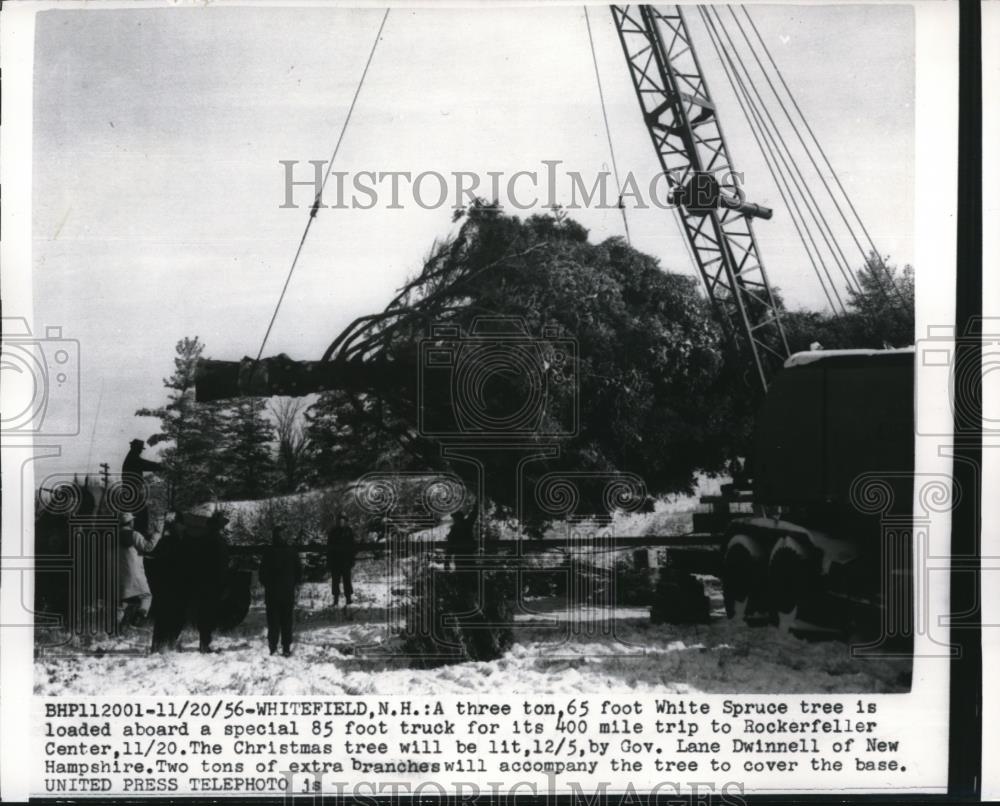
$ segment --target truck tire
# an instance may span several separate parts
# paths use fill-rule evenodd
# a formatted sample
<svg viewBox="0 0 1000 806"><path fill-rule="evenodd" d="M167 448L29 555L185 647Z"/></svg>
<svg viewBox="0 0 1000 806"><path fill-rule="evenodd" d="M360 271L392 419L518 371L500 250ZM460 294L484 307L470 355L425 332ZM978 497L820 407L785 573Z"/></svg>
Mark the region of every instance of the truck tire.
<svg viewBox="0 0 1000 806"><path fill-rule="evenodd" d="M723 596L727 618L744 620L748 617L760 612L766 612L766 568L764 548L759 541L745 535L734 535L727 545L723 562Z"/></svg>
<svg viewBox="0 0 1000 806"><path fill-rule="evenodd" d="M772 622L785 631L791 630L800 614L800 609L817 584L806 547L798 540L785 535L776 542L771 550L768 566L768 589Z"/></svg>

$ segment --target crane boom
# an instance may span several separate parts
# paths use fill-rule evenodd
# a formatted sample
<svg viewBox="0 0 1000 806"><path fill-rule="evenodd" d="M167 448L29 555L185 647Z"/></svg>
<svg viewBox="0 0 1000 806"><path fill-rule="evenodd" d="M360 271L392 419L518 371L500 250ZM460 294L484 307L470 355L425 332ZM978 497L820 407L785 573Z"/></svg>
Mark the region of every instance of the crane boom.
<svg viewBox="0 0 1000 806"><path fill-rule="evenodd" d="M789 354L779 312L757 247L751 217L769 217L769 211L745 202L709 89L680 7L672 5L664 11L650 5L617 5L610 8L643 116L662 169L672 190L684 233L714 309L731 336L751 360L762 391L766 391L769 378ZM699 190L717 191L718 204L693 204L692 194Z"/></svg>

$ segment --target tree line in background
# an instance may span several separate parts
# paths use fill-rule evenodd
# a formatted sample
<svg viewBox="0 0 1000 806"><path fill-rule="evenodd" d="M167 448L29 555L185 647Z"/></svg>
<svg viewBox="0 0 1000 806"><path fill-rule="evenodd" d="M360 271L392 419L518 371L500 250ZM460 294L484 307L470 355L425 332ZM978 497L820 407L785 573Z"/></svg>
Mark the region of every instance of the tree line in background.
<svg viewBox="0 0 1000 806"><path fill-rule="evenodd" d="M520 219L478 202L455 216L464 221L452 238L434 244L419 271L384 312L366 318L365 329L351 337L379 360L400 367L391 386L363 392L330 391L307 404L301 399L242 399L224 403L194 404L195 366L205 347L196 336L178 342L165 406L137 411L138 416L159 418L162 428L147 441L164 445L160 455L175 509L208 500L254 499L326 485L377 469L469 472L467 467L442 460L440 446L416 429L418 343L427 337L429 322L449 322L467 334L478 316L519 317L532 335L554 325L577 343L578 379L572 389L550 384L545 418L566 410L569 395L577 395L580 415L578 432L561 439L559 456L535 463L529 475L537 477L559 468L600 472L633 471L642 475L652 495L691 491L697 472L723 472L730 460L745 454L758 397L749 388L747 367L719 325L694 276L664 271L656 260L616 237L594 245L583 227L559 212ZM913 268L897 269L873 254L857 272L858 291L848 294L846 314L786 309L782 318L792 353L818 344L826 349L899 347L914 343ZM490 488L491 504L508 512L516 499L513 466L520 458L498 456L498 466L485 468L491 477L511 479ZM516 376L504 388L490 389L490 396L509 395L512 406L525 396ZM421 405L447 405L425 397Z"/></svg>

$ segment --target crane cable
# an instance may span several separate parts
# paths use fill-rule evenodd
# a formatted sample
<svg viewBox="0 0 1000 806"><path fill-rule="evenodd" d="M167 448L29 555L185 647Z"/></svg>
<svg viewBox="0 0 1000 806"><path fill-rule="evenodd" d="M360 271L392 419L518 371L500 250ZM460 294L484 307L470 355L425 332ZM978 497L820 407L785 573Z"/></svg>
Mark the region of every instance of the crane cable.
<svg viewBox="0 0 1000 806"><path fill-rule="evenodd" d="M100 419L100 415L105 389L105 382L102 378L92 429L88 450L86 466L90 468L90 464L95 440L97 426Z"/></svg>
<svg viewBox="0 0 1000 806"><path fill-rule="evenodd" d="M743 10L779 80L784 88L792 104L802 121L837 186L840 190L851 212L856 220L872 251L885 272L886 278L891 284L900 301L904 301L900 290L884 261L869 232L826 154L823 148L785 80L763 38L745 6ZM861 252L865 254L862 247Z"/></svg>
<svg viewBox="0 0 1000 806"><path fill-rule="evenodd" d="M822 210L816 198L812 193L803 172L778 128L773 116L769 112L761 94L753 80L749 70L741 58L724 23L716 11L719 26L723 31L753 90L757 97L757 103L748 98L751 104L756 108L758 102L774 131L770 133L773 141L775 135L780 142L780 148L775 141L775 146L782 155L782 160L791 174L796 188L802 198L803 203L813 219L830 254L845 280L849 291L854 294L862 294L860 285ZM880 278L873 273L873 278L883 296L888 300L888 295ZM791 164L790 168L781 151L782 146Z"/></svg>
<svg viewBox="0 0 1000 806"><path fill-rule="evenodd" d="M842 308L846 310L819 249L795 198L788 180L782 170L771 144L767 139L763 124L749 98L743 99L747 94L741 82L737 87L737 76L732 75L723 55L723 49L716 39L717 34L712 27L703 10L699 9L702 15L710 40L736 99L749 125L750 130L759 148L780 195L788 210L789 215L824 294L835 316L841 315L831 296L831 291ZM824 273L832 291L827 290L827 286L823 279ZM798 225L802 220L802 228ZM812 243L812 251L808 246Z"/></svg>
<svg viewBox="0 0 1000 806"><path fill-rule="evenodd" d="M793 130L809 159L849 233L860 253L863 260L867 261L868 257L848 219L793 119L767 72L754 46L734 10L730 7L730 12L736 25ZM901 293L896 285L850 199L836 175L819 142L804 116L775 62L768 51L768 58L784 88L790 98L837 183L868 241L879 265L883 267L888 281L900 302L904 302ZM742 7L765 51L767 51L766 45L745 7ZM888 302L888 293L880 280L877 281ZM873 270L873 277L878 277Z"/></svg>
<svg viewBox="0 0 1000 806"><path fill-rule="evenodd" d="M763 97L732 39L718 11L713 8L716 20L729 45L727 55L731 51L756 99L756 103L763 112L772 132L788 157L789 171L796 178L795 183L801 193L805 206L816 222L821 236L849 288L856 291L855 280L850 264L839 245L827 220L814 196L804 175L768 108L764 102Z"/></svg>
<svg viewBox="0 0 1000 806"><path fill-rule="evenodd" d="M259 362L276 319L312 224L322 203L323 192L332 171L333 164L344 138L345 134L384 28L391 9L387 8L384 14L367 60L349 107L319 190L314 201L302 235L258 352L255 363Z"/></svg>
<svg viewBox="0 0 1000 806"><path fill-rule="evenodd" d="M717 23L725 36L730 48L743 73L756 101L750 99L750 103L757 109L762 111L762 120L766 118L767 123L762 124L769 133L772 141L792 179L803 205L813 221L835 265L840 272L849 291L859 293L860 289L850 263L839 244L831 226L813 192L805 174L779 128L752 76L750 71L740 54L719 12L715 11Z"/></svg>
<svg viewBox="0 0 1000 806"><path fill-rule="evenodd" d="M802 189L796 176L788 166L787 162L784 158L784 156L778 146L778 142L774 139L776 134L785 149L796 170L803 183L805 182L805 178L794 159L783 138L781 138L780 132L771 131L766 128L763 117L760 116L760 112L757 109L757 104L750 95L744 84L731 59L726 51L730 64L745 95L747 101L752 107L759 118L758 125L762 126L767 134L770 135L772 142L783 162L786 168L792 175L796 190L802 195ZM764 107L765 114L767 111L766 107L760 93L753 84L745 64L740 59L740 65L747 74L748 81L750 81L752 87L757 95L757 99L761 107ZM723 47L721 37L715 29L706 13L706 21L710 28L715 34L718 40L718 46L713 39L713 46L725 50L724 45ZM807 204L807 200L803 194L802 198L807 210L810 214L817 227L820 227L820 223L816 218L816 214L811 207ZM720 28L725 32L733 51L736 55L737 59L739 58L738 52L732 42L732 40L727 31L725 31L724 25L720 17L718 20ZM846 280L848 280L848 288L854 292L854 288L850 283L850 279L855 279L848 266L848 273L844 273L842 268L838 262L838 268L841 268ZM825 237L823 239L826 243L827 247L830 251L831 255L836 263L836 255L830 246L829 242L826 238L822 229L820 229L820 234ZM772 126L776 129L777 127L773 117L768 113L767 118L771 123ZM861 311L862 315L870 319L873 318L870 312ZM815 201L815 198L810 195L810 199L811 197L818 213L819 208ZM879 289L885 295L885 290L879 281ZM806 227L808 232L808 223L803 219L803 223ZM822 257L820 254L820 259L825 269L825 261L822 261ZM829 236L833 237L832 229ZM845 306L844 312L846 315L847 311ZM830 279L831 286L835 287ZM810 233L810 238L812 241L812 236ZM823 224L826 223L824 218ZM877 278L875 278L877 283L878 282ZM815 241L813 241L814 245L815 247ZM845 259L844 257L846 264L846 256ZM842 251L841 254L843 256Z"/></svg>
<svg viewBox="0 0 1000 806"><path fill-rule="evenodd" d="M622 190L609 123L594 41L587 6L583 7L588 37L594 68L597 86L606 134L618 196L618 201L617 205L621 213L627 241L631 247L630 232L625 208L622 201Z"/></svg>
<svg viewBox="0 0 1000 806"><path fill-rule="evenodd" d="M713 47L722 65L725 75L742 110L779 192L789 211L790 217L831 309L836 316L841 315L831 295L835 296L842 310L846 310L826 263L793 192L792 181L799 190L798 184L779 149L776 155L777 143L769 140L766 125L721 41L720 37L706 11L699 8ZM832 291L828 291L823 279L824 273ZM782 171L782 164L791 178L787 179ZM801 230L796 220L796 213L803 224ZM813 252L808 248L811 242ZM787 191L787 198L783 186Z"/></svg>

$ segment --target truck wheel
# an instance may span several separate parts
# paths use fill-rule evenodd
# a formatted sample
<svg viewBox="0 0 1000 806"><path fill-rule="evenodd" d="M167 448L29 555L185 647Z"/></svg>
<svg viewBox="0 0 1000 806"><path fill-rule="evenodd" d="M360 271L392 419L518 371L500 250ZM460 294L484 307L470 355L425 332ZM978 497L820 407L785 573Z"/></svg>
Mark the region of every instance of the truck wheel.
<svg viewBox="0 0 1000 806"><path fill-rule="evenodd" d="M800 607L816 583L810 568L808 553L801 542L787 536L778 540L772 549L768 565L768 586L772 619L782 631L790 631L799 616Z"/></svg>
<svg viewBox="0 0 1000 806"><path fill-rule="evenodd" d="M744 535L736 535L728 542L723 563L723 596L727 618L743 620L761 610L765 600L766 571L763 548L758 541Z"/></svg>

